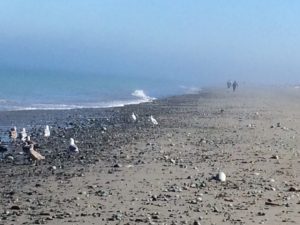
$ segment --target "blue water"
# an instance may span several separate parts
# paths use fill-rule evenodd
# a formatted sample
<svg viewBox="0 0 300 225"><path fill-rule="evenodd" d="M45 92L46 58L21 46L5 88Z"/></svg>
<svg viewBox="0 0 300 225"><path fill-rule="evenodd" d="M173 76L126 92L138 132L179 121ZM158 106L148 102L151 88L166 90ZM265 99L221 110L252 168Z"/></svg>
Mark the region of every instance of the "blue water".
<svg viewBox="0 0 300 225"><path fill-rule="evenodd" d="M182 86L181 82L165 78L155 78L139 76L125 76L75 73L67 72L57 72L10 70L0 70L0 82L1 86L0 93L0 110L46 109L96 108L118 106L129 104L134 104L147 101L151 101L154 98L159 98L171 95L184 93L186 90ZM135 95L133 94L136 90L140 90Z"/></svg>

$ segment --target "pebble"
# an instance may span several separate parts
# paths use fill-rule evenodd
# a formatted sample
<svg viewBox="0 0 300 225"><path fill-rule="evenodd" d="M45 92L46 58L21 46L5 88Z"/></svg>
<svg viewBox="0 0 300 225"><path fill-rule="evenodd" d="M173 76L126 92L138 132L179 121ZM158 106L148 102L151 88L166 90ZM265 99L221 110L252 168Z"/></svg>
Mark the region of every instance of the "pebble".
<svg viewBox="0 0 300 225"><path fill-rule="evenodd" d="M226 180L226 176L225 173L221 171L221 173L220 171L217 175L217 180L223 182L227 181Z"/></svg>

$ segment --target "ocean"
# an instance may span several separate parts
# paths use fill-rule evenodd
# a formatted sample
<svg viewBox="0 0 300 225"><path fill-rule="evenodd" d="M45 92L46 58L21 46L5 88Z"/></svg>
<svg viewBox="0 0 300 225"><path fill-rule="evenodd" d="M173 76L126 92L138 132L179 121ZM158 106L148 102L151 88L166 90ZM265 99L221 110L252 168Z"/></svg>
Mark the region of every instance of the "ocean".
<svg viewBox="0 0 300 225"><path fill-rule="evenodd" d="M4 71L0 71L0 110L27 110L50 109L64 109L87 108L101 108L118 106L122 106L130 104L136 104L144 102L152 101L153 99L166 97L172 95L182 94L191 91L197 90L197 88L188 88L180 82L169 78L156 78L140 76L125 76L90 74L59 72L38 72L14 70Z"/></svg>

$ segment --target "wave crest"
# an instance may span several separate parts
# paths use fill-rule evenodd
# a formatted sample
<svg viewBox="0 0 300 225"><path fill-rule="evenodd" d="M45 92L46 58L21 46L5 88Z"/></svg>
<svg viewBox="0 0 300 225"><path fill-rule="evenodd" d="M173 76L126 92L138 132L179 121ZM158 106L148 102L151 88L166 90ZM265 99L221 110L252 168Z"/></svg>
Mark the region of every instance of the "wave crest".
<svg viewBox="0 0 300 225"><path fill-rule="evenodd" d="M155 98L148 96L147 96L143 90L135 90L131 95L140 99L146 102L150 101L155 100Z"/></svg>

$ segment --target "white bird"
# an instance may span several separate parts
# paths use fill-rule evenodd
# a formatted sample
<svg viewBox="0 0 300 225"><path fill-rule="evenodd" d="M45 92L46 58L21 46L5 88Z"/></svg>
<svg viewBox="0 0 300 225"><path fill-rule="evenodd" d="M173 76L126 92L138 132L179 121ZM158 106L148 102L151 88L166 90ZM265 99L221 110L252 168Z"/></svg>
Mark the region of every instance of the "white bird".
<svg viewBox="0 0 300 225"><path fill-rule="evenodd" d="M20 133L20 137L23 142L25 142L27 137L27 133L25 128L24 127Z"/></svg>
<svg viewBox="0 0 300 225"><path fill-rule="evenodd" d="M74 139L72 138L70 138L69 152L70 151L72 153L78 153L79 151L79 150L76 144L75 143Z"/></svg>
<svg viewBox="0 0 300 225"><path fill-rule="evenodd" d="M49 137L50 135L50 130L48 125L46 125L44 132L44 137Z"/></svg>
<svg viewBox="0 0 300 225"><path fill-rule="evenodd" d="M158 125L158 123L156 119L151 115L150 117L150 121L155 125Z"/></svg>
<svg viewBox="0 0 300 225"><path fill-rule="evenodd" d="M135 121L137 120L135 113L134 115L134 111L131 116L134 122Z"/></svg>

